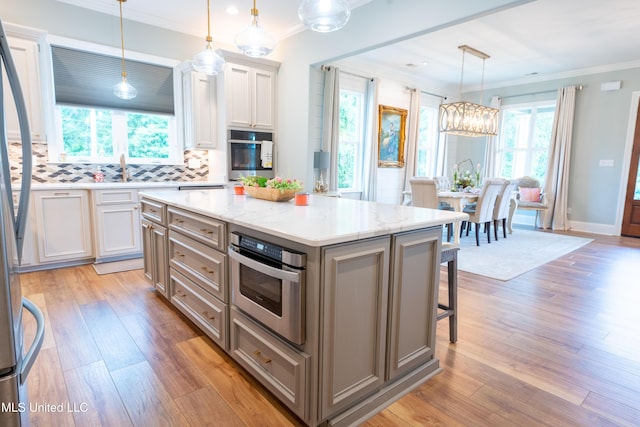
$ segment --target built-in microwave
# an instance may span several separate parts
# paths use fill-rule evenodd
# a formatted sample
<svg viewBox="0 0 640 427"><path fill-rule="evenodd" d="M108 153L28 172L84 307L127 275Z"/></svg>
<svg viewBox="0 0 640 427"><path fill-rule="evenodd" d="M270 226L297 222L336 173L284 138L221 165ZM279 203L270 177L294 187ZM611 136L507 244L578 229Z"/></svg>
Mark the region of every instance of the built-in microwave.
<svg viewBox="0 0 640 427"><path fill-rule="evenodd" d="M228 175L230 180L238 180L245 176L264 176L268 178L274 178L274 168L273 133L247 130L235 130L229 129L228 134Z"/></svg>
<svg viewBox="0 0 640 427"><path fill-rule="evenodd" d="M228 253L230 260L230 280L232 288L232 304L243 312L292 343L302 345L305 341L305 284L306 254L289 249L236 232L231 232Z"/></svg>

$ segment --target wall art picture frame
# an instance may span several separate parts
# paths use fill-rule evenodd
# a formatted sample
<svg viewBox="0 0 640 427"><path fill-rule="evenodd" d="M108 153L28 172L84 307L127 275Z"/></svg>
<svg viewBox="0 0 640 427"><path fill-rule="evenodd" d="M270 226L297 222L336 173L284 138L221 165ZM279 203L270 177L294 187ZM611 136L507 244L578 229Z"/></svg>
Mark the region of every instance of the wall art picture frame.
<svg viewBox="0 0 640 427"><path fill-rule="evenodd" d="M405 161L405 143L406 135L405 133L408 111L404 109L383 105L379 105L379 128L378 133L379 137L378 148L378 167L404 167Z"/></svg>

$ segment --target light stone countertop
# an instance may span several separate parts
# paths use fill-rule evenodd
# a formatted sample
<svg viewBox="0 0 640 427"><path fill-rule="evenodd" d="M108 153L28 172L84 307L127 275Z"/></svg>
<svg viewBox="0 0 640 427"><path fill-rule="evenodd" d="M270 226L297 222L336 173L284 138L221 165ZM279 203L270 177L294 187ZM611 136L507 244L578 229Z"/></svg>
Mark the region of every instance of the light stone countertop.
<svg viewBox="0 0 640 427"><path fill-rule="evenodd" d="M112 182L106 182L96 183L90 182L68 183L38 183L32 182L31 190L35 191L42 190L100 190L107 189L130 188L132 189L137 188L143 190L157 188L170 188L187 187L210 186L218 185L229 186L229 183L223 182L214 182L192 181L185 182L171 181L153 181L155 182L144 181L134 182L136 181L125 182L114 181ZM20 190L19 185L14 185L12 190Z"/></svg>
<svg viewBox="0 0 640 427"><path fill-rule="evenodd" d="M181 207L206 216L249 228L314 247L346 242L445 224L468 219L466 214L456 212L378 203L316 195L309 195L309 206L296 206L294 200L286 202L274 202L256 199L246 195L236 195L231 188L219 190L193 190L189 191L153 190L140 192L140 197L146 197L176 207Z"/></svg>

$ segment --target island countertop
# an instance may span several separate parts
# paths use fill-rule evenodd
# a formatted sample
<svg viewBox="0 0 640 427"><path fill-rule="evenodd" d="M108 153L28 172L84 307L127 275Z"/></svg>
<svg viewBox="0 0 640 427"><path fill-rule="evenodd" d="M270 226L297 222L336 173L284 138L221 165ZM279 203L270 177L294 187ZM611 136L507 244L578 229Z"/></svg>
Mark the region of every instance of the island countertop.
<svg viewBox="0 0 640 427"><path fill-rule="evenodd" d="M247 227L313 247L329 245L435 226L468 219L467 214L454 212L398 205L385 204L311 194L308 206L296 206L293 200L286 202L274 202L257 199L247 195L235 195L232 189L183 191L169 190L143 190L140 196L237 225Z"/></svg>

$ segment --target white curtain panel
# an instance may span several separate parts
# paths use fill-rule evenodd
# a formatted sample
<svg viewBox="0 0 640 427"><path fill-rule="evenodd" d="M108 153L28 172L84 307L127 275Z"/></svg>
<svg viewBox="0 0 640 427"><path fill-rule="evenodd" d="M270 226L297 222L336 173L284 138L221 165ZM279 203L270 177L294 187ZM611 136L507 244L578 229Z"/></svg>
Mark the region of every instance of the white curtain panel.
<svg viewBox="0 0 640 427"><path fill-rule="evenodd" d="M420 92L416 89L410 89L410 106L408 116L407 158L404 170L404 191L411 191L410 179L415 175L418 144L420 103L421 97Z"/></svg>
<svg viewBox="0 0 640 427"><path fill-rule="evenodd" d="M377 133L378 125L378 114L377 110L378 100L378 89L379 81L376 77L369 80L367 87L365 119L366 126L365 135L365 143L363 167L363 189L362 200L376 201L377 187L377 159L378 137Z"/></svg>
<svg viewBox="0 0 640 427"><path fill-rule="evenodd" d="M548 211L545 216L545 222L541 227L556 230L569 230L567 211L568 197L568 185L570 166L571 142L574 117L576 88L574 85L558 89L555 118L553 124L547 171L547 176L545 186L545 199L548 205Z"/></svg>
<svg viewBox="0 0 640 427"><path fill-rule="evenodd" d="M338 171L338 153L339 131L339 103L340 97L339 68L332 66L325 68L324 91L323 123L322 132L322 150L330 153L330 165L328 174L329 186L329 191L337 191Z"/></svg>

